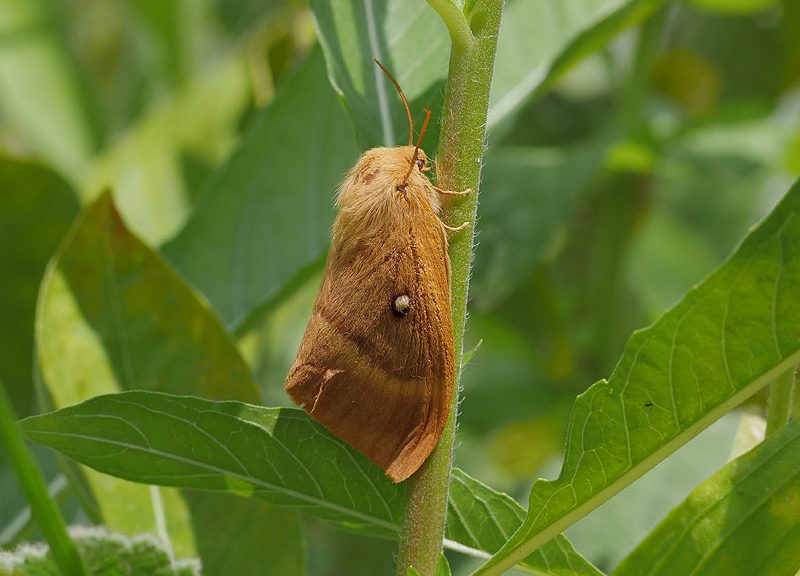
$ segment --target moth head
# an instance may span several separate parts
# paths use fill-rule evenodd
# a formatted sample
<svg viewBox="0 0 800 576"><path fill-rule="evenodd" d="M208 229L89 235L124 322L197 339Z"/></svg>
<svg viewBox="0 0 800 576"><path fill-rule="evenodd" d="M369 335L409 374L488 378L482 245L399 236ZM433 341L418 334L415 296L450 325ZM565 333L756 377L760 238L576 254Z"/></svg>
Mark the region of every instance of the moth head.
<svg viewBox="0 0 800 576"><path fill-rule="evenodd" d="M426 173L431 171L430 161L429 159L422 149L417 149L417 153L416 156L412 156L414 164L418 170L422 173Z"/></svg>
<svg viewBox="0 0 800 576"><path fill-rule="evenodd" d="M405 171L409 173L426 173L430 171L430 160L421 148L413 146L402 146L397 149L402 151L402 162L404 165Z"/></svg>
<svg viewBox="0 0 800 576"><path fill-rule="evenodd" d="M430 171L430 161L423 150L414 146L399 146L374 148L364 152L351 173L350 179L353 184L370 189L377 188L382 190L391 191L404 184L422 184L417 179L421 177L426 178L423 174Z"/></svg>

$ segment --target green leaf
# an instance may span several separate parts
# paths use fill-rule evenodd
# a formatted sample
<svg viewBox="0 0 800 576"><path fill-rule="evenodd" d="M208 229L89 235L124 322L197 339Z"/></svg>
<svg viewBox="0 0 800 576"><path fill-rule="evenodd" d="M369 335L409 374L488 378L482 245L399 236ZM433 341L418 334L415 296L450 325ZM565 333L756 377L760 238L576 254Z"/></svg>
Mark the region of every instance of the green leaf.
<svg viewBox="0 0 800 576"><path fill-rule="evenodd" d="M452 573L449 564L445 555L441 554L436 570L436 576L452 576Z"/></svg>
<svg viewBox="0 0 800 576"><path fill-rule="evenodd" d="M406 143L407 122L403 108L393 93L394 89L370 59L374 56L380 58L396 78L406 94L416 119L422 107L431 108L435 120L440 114L450 41L446 28L434 11L422 1L353 3L345 0L312 0L311 4L327 63L331 83L343 98L355 125L362 147L392 146ZM505 7L499 37L489 116L490 128L517 110L526 100L551 88L555 81L582 58L601 47L622 31L640 22L664 4L664 0L514 0ZM432 121L426 141L438 142L438 122Z"/></svg>
<svg viewBox="0 0 800 576"><path fill-rule="evenodd" d="M51 265L43 285L38 314L38 354L41 371L52 401L57 407L75 403L97 394L131 388L195 393L214 398L238 398L251 401L259 399L256 385L229 335L204 302L165 264L161 257L128 232L113 205L110 194L104 194L87 210ZM196 554L195 543L207 544L199 551L207 565L207 575L243 571L249 563L266 563L279 569L285 563L303 566L298 519L238 500L220 502L215 494L183 495L177 491L137 485L85 470L101 521L122 532L135 533L159 529L179 553ZM238 540L250 553L244 556L230 556L218 534L219 521L204 521L213 510L226 509L226 521L231 527L250 526L251 538ZM284 531L274 535L271 525L277 515L284 519Z"/></svg>
<svg viewBox="0 0 800 576"><path fill-rule="evenodd" d="M692 490L730 461L731 448L743 415L736 411L725 415L644 476L563 532L583 554L602 563L600 567L610 570L624 559L646 534L650 533L664 516L681 503Z"/></svg>
<svg viewBox="0 0 800 576"><path fill-rule="evenodd" d="M38 313L37 344L40 367L54 404L58 407L76 403L96 394L134 388L178 393L191 392L211 398L234 398L257 402L258 393L249 371L229 336L205 304L156 253L128 232L113 204L111 194L106 192L86 211L57 254L43 281Z"/></svg>
<svg viewBox="0 0 800 576"><path fill-rule="evenodd" d="M681 505L674 509L614 571L614 576L685 574L708 576L723 574L730 576L762 574L794 576L800 568L800 420L795 420L749 452L728 464L695 489Z"/></svg>
<svg viewBox="0 0 800 576"><path fill-rule="evenodd" d="M5 381L17 416L26 416L33 412L33 328L37 294L46 265L78 211L78 203L70 186L56 174L39 163L0 157L0 247L0 281L2 296L0 300L0 372L0 380Z"/></svg>
<svg viewBox="0 0 800 576"><path fill-rule="evenodd" d="M550 89L559 78L584 57L600 48L624 30L642 21L665 4L665 0L517 0L509 3L504 11L502 25L498 41L497 55L488 120L490 128L517 110L525 101Z"/></svg>
<svg viewBox="0 0 800 576"><path fill-rule="evenodd" d="M172 396L155 392L131 391L94 397L81 404L24 420L23 426L29 438L56 449L81 463L121 478L160 485L229 492L300 510L346 529L386 538L397 538L402 517L407 486L390 482L379 468L314 422L302 409L257 407L233 401L215 402L193 397ZM472 555L484 556L495 551L521 522L525 512L510 497L497 493L456 469L453 479L447 535L449 548ZM522 564L523 569L555 576L581 575L594 576L599 573L572 549L565 537L559 536Z"/></svg>
<svg viewBox="0 0 800 576"><path fill-rule="evenodd" d="M193 215L178 236L164 247L164 252L183 274L207 296L230 328L238 330L251 320L255 311L267 309L321 264L329 239L329 229L333 216L331 199L339 181L355 160L357 151L349 126L324 78L322 57L317 51L285 84L273 104L263 111L253 122L240 147L203 192ZM446 68L447 31L437 15L421 0L409 4L380 2L365 3L335 2L312 2L321 43L326 56L329 75L351 113L362 146L405 143L406 122L402 106L390 92L394 89L371 60L374 45L409 97L415 110L424 105L437 110ZM565 46L549 33L552 27L562 25L557 8L549 9L549 17L541 19L542 35L512 24L521 21L539 23L537 3L527 0L511 3L504 19L507 56L524 69L506 71L503 80L495 84L494 98L519 98L503 114L510 113L535 86L523 77L529 70L530 56L514 46L537 36L550 38L545 47L552 58ZM573 33L562 64L551 72L561 71L589 49L650 13L658 2L615 2L612 8L599 10L594 0L589 8L574 0L566 13ZM418 48L421 44L427 48L421 55ZM505 61L498 56L498 68Z"/></svg>
<svg viewBox="0 0 800 576"><path fill-rule="evenodd" d="M471 361L474 356L480 348L483 342L482 338L470 349L465 352L462 358L462 371Z"/></svg>
<svg viewBox="0 0 800 576"><path fill-rule="evenodd" d="M0 16L0 109L4 119L19 133L23 140L73 181L77 180L100 142L98 132L81 79L57 28L58 11L53 3L37 0L4 0Z"/></svg>
<svg viewBox="0 0 800 576"><path fill-rule="evenodd" d="M478 573L497 573L533 551L577 519L621 490L726 412L800 360L800 294L794 288L800 280L800 182L793 187L765 221L749 235L729 261L699 285L652 326L633 335L609 381L600 381L576 399L569 425L565 460L559 479L552 481L538 480L532 488L528 516L519 530Z"/></svg>
<svg viewBox="0 0 800 576"><path fill-rule="evenodd" d="M351 129L339 103L325 80L323 58L316 50L298 71L288 79L272 104L255 118L237 150L199 198L196 210L181 233L163 251L183 274L206 295L229 327L238 329L256 308L263 307L295 286L308 271L319 265L328 246L330 225L333 218L333 194L343 175L355 160L356 152Z"/></svg>
<svg viewBox="0 0 800 576"><path fill-rule="evenodd" d="M356 2L345 0L311 0L319 39L325 54L330 81L345 103L363 148L404 145L408 137L408 123L405 110L394 87L371 59L377 57L393 75L406 95L418 129L423 106L432 109L434 120L440 116L443 99L443 86L446 75L450 41L445 26L434 10L423 0ZM438 140L439 122L432 121L426 138L430 150Z"/></svg>
<svg viewBox="0 0 800 576"><path fill-rule="evenodd" d="M508 495L497 492L469 476L458 468L454 468L451 479L446 537L450 540L478 551L493 553L500 549L522 523L525 517L525 510ZM603 574L577 553L566 537L559 535L546 545L521 561L517 567L535 574L546 574L554 576L599 576Z"/></svg>
<svg viewBox="0 0 800 576"><path fill-rule="evenodd" d="M236 402L217 402L191 397L177 397L151 392L130 391L118 394L94 397L79 405L64 408L47 416L35 416L23 422L29 437L55 448L74 459L109 474L134 481L198 489L227 491L298 509L357 531L365 531L384 537L394 537L402 515L405 486L392 484L377 467L312 421L302 410L258 407Z"/></svg>

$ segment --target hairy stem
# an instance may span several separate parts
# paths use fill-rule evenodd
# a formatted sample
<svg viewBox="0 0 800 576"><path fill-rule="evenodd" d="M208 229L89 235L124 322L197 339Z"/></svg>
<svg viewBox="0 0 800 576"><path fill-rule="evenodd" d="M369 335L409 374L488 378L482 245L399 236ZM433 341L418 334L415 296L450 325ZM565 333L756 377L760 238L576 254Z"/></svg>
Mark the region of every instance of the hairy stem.
<svg viewBox="0 0 800 576"><path fill-rule="evenodd" d="M57 506L49 494L44 478L26 447L16 421L11 404L2 383L0 383L0 446L4 447L8 458L30 505L32 513L50 547L52 558L62 574L83 576L87 574L85 566L66 530L65 522Z"/></svg>
<svg viewBox="0 0 800 576"><path fill-rule="evenodd" d="M448 422L437 447L424 465L411 479L398 559L398 575L405 576L412 565L421 576L433 575L442 549L455 431L469 279L473 248L473 240L490 90L503 0L485 0L471 3L464 14L451 1L427 0L444 20L452 37L452 47L442 120L442 131L436 164L437 184L444 189L459 190L470 188L473 192L448 208L444 217L448 224L457 226L469 221L468 228L449 236L449 252L451 267L451 301L457 383Z"/></svg>

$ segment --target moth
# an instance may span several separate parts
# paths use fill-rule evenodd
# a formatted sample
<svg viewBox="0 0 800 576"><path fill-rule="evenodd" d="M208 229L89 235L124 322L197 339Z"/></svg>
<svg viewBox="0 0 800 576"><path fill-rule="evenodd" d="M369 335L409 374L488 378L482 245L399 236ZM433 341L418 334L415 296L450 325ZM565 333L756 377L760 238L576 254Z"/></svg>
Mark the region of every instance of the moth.
<svg viewBox="0 0 800 576"><path fill-rule="evenodd" d="M381 467L392 481L399 482L413 474L424 462L438 442L448 417L454 389L454 360L450 297L450 269L446 231L457 231L465 227L450 228L440 218L440 194L468 194L439 189L425 176L432 168L420 144L431 115L429 109L415 146L413 142L413 121L408 103L399 85L382 64L375 60L394 84L404 104L409 122L409 140L406 146L373 148L362 154L339 188L336 204L338 211L332 229L332 240L319 293L297 355L284 382L287 393L315 419Z"/></svg>

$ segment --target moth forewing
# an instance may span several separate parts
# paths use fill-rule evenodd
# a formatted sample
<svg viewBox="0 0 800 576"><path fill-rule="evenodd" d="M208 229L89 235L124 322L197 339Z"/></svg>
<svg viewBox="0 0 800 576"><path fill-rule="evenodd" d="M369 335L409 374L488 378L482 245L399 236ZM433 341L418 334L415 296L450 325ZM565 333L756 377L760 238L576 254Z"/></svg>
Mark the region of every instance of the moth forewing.
<svg viewBox="0 0 800 576"><path fill-rule="evenodd" d="M317 420L381 467L394 482L404 480L420 467L435 446L447 421L454 385L453 345L450 309L449 266L446 235L439 214L438 194L422 171L426 164L425 153L411 146L372 149L363 154L341 186L337 201L338 210L323 281L306 332L285 384L286 391Z"/></svg>

